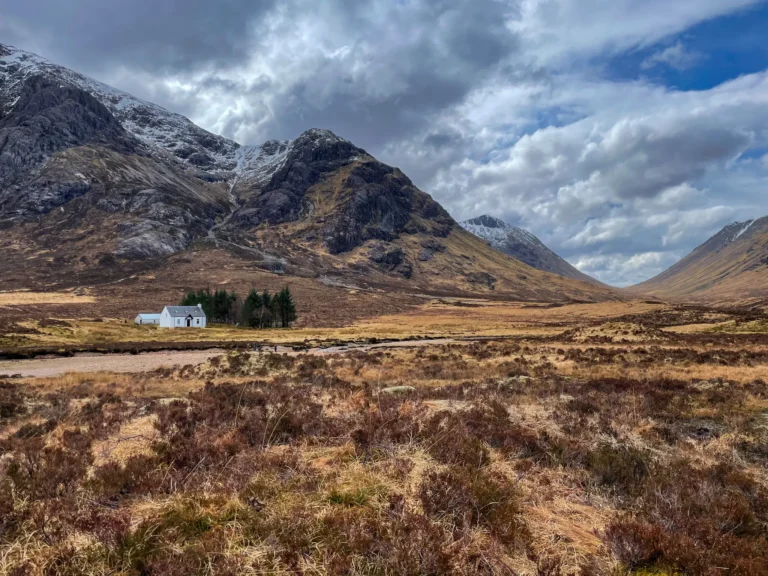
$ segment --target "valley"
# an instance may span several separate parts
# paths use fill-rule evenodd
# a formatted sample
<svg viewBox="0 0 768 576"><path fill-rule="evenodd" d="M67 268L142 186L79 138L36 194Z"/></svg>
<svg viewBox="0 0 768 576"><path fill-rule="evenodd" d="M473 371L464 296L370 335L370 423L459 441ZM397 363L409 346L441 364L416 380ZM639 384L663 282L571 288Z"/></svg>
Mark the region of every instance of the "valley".
<svg viewBox="0 0 768 576"><path fill-rule="evenodd" d="M576 268L531 233L487 214L460 222L404 173L330 130L310 128L290 139L246 146L202 129L184 117L15 47L0 47L0 576L248 574L539 576L768 576L768 233L768 217L729 225L665 272L636 286L615 289ZM134 324L135 315L178 305L190 291L210 300L217 290L241 298L198 330ZM288 287L298 313L294 322L261 321L268 297ZM192 301L178 314L204 315L202 303ZM261 303L246 310L242 300L252 291Z"/></svg>

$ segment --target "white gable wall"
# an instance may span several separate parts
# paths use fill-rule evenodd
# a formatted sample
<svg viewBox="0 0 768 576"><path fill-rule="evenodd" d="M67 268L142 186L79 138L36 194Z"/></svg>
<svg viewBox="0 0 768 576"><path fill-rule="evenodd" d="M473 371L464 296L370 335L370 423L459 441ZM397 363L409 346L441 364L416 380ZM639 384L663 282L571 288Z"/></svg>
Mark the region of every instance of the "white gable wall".
<svg viewBox="0 0 768 576"><path fill-rule="evenodd" d="M160 326L166 328L174 328L174 320L166 306L161 314L160 322Z"/></svg>
<svg viewBox="0 0 768 576"><path fill-rule="evenodd" d="M175 329L176 328L187 328L187 315L181 316L172 316L166 306L161 314L160 321L160 326L162 327ZM207 319L208 318L204 317L195 317L191 318L190 328L205 328Z"/></svg>

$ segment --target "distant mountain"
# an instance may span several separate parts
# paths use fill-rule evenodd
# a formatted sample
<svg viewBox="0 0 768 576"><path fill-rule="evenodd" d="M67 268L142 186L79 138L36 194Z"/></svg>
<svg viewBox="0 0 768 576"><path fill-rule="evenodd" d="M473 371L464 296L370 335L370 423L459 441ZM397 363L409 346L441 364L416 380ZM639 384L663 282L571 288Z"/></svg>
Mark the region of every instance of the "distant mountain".
<svg viewBox="0 0 768 576"><path fill-rule="evenodd" d="M203 130L186 118L14 47L0 45L0 230L0 246L6 275L17 275L26 283L56 287L117 282L129 275L169 268L168 258L191 251L222 249L269 272L321 279L331 285L393 287L415 291L502 293L526 299L601 299L615 295L591 285L559 279L502 256L463 230L437 202L420 190L398 169L385 165L349 141L323 129L310 129L293 140L272 140L258 146L245 146ZM199 259L200 273L214 263Z"/></svg>
<svg viewBox="0 0 768 576"><path fill-rule="evenodd" d="M661 298L724 301L735 298L765 297L768 293L768 216L757 219L732 223L713 236L668 270L649 280L627 289L635 293L656 296Z"/></svg>
<svg viewBox="0 0 768 576"><path fill-rule="evenodd" d="M521 228L510 225L499 219L488 215L483 215L460 223L463 228L486 241L492 247L539 270L553 273L561 276L600 285L598 281L581 272L547 247L533 234Z"/></svg>

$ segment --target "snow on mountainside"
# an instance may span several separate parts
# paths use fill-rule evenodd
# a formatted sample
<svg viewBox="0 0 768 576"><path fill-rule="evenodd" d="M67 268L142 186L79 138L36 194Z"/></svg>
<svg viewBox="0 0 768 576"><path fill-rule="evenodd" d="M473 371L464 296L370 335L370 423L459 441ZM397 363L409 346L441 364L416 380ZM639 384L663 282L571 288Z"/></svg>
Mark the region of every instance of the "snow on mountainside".
<svg viewBox="0 0 768 576"><path fill-rule="evenodd" d="M502 247L511 240L533 247L545 247L536 236L525 230L508 224L501 220L487 215L486 215L459 223L463 228L487 241L491 246L498 249Z"/></svg>
<svg viewBox="0 0 768 576"><path fill-rule="evenodd" d="M126 131L135 136L153 155L166 161L172 160L188 168L196 170L204 180L234 180L262 183L283 166L292 145L292 141L269 141L259 146L243 145L200 128L187 118L88 77L53 63L35 54L0 44L0 117L8 113L18 100L25 80L33 76L40 76L74 86L88 92L105 106L117 119ZM328 140L344 141L327 130L309 130L317 139L317 146Z"/></svg>
<svg viewBox="0 0 768 576"><path fill-rule="evenodd" d="M1 113L7 114L17 99L26 78L37 75L72 85L88 92L108 108L126 130L157 153L165 152L190 165L207 170L232 170L236 167L239 144L199 128L184 116L170 112L161 107L138 98L51 62L37 55L8 46L0 45L0 100L7 103Z"/></svg>
<svg viewBox="0 0 768 576"><path fill-rule="evenodd" d="M523 229L510 225L499 219L486 215L460 222L463 228L488 242L491 247L525 263L535 268L570 278L586 281L595 284L600 284L596 280L581 272L548 248L534 235Z"/></svg>

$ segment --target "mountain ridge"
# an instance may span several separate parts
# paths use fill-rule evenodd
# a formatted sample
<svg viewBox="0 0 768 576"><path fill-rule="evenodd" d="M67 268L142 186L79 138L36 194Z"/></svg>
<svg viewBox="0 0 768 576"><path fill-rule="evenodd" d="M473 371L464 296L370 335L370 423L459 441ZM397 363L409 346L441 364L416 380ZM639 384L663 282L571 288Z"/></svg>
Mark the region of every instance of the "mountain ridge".
<svg viewBox="0 0 768 576"><path fill-rule="evenodd" d="M309 129L293 140L271 140L259 146L245 146L203 130L184 117L16 48L1 46L0 51L0 132L5 134L0 147L0 181L13 182L0 188L0 226L11 231L4 246L21 270L46 281L55 277L37 263L35 254L48 253L63 271L57 280L72 285L78 277L93 282L113 282L127 271L153 270L169 257L198 249L224 249L268 272L319 278L342 278L345 284L395 286L399 289L465 293L503 293L525 299L615 299L615 294L585 284L557 279L495 252L462 229L441 206L398 169L383 164L354 144L326 129Z"/></svg>
<svg viewBox="0 0 768 576"><path fill-rule="evenodd" d="M566 277L591 283L596 285L605 286L597 280L580 271L545 245L532 233L524 229L510 225L498 218L487 215L483 215L458 223L466 230L487 241L490 246L537 269Z"/></svg>
<svg viewBox="0 0 768 576"><path fill-rule="evenodd" d="M675 299L713 300L724 301L730 298L749 298L764 295L765 287L768 282L768 215L759 218L728 224L678 262L660 274L646 281L626 289L632 293Z"/></svg>

